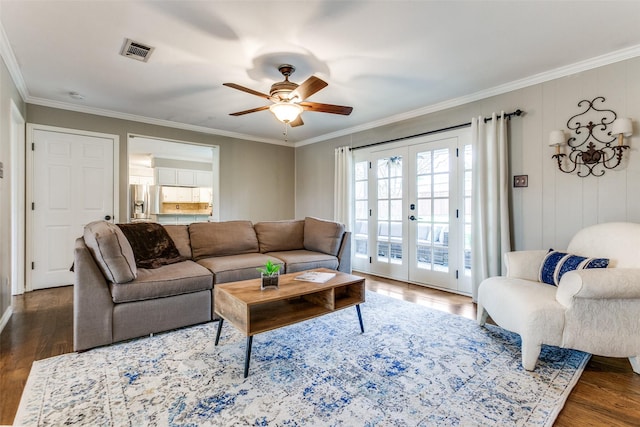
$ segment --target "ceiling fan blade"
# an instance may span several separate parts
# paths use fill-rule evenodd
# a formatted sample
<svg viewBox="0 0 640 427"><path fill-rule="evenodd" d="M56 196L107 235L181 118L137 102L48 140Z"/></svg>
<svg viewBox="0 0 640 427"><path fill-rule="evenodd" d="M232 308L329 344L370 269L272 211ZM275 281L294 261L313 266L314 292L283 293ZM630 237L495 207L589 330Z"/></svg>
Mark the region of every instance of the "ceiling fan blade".
<svg viewBox="0 0 640 427"><path fill-rule="evenodd" d="M289 94L289 99L297 98L302 101L319 91L329 84L315 76L311 76L301 84L294 90Z"/></svg>
<svg viewBox="0 0 640 427"><path fill-rule="evenodd" d="M288 124L292 127L296 127L299 126L304 125L301 115L297 115L299 116L293 121Z"/></svg>
<svg viewBox="0 0 640 427"><path fill-rule="evenodd" d="M303 108L304 110L311 111L329 113L333 114L348 115L352 113L353 107L328 104L319 103L313 102L303 102L299 103Z"/></svg>
<svg viewBox="0 0 640 427"><path fill-rule="evenodd" d="M264 98L269 99L271 99L270 95L262 93L246 87L233 83L223 83L223 85L229 87L248 93Z"/></svg>
<svg viewBox="0 0 640 427"><path fill-rule="evenodd" d="M269 106L261 106L263 107L259 107L251 109L233 113L230 113L231 116L238 116L251 113L265 110L269 109Z"/></svg>

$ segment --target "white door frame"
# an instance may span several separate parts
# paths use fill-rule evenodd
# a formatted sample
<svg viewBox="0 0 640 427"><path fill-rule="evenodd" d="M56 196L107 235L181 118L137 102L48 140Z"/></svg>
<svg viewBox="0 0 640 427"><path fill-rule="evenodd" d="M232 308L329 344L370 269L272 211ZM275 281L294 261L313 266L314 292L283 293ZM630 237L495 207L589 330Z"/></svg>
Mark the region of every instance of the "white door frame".
<svg viewBox="0 0 640 427"><path fill-rule="evenodd" d="M38 130L109 139L113 140L113 222L118 223L119 207L119 135L102 133L37 124L27 123L27 145L31 147L26 157L26 204L32 203L34 196L34 190L33 186L34 178L34 153L33 149L34 137L34 132ZM33 209L27 209L26 222L26 261L33 259L33 240L34 236L33 225ZM32 291L33 287L31 269L25 264L26 276L25 289L27 292Z"/></svg>
<svg viewBox="0 0 640 427"><path fill-rule="evenodd" d="M365 160L370 161L376 153L397 150L407 149L408 154L412 147L448 139L458 138L460 150L465 144L470 143L470 132L469 128L462 128L413 138L397 142L390 143L383 146L368 147L358 151L354 155L353 162L361 161ZM439 286L431 283L427 285L425 283L413 281L408 277L407 279L382 274L383 277L400 280L437 289L443 289L449 292L457 293L465 295L470 295L470 279L466 277L462 274L457 280L457 288ZM463 232L464 222L459 229L461 232L456 242L461 250L464 248ZM372 191L375 187L370 186L368 194L370 204L374 193ZM377 250L369 244L369 255L375 254ZM370 224L368 239L371 244L372 229ZM373 273L370 266L363 271L380 275L380 273ZM463 153L456 161L460 162L464 160ZM459 194L463 194L460 185L456 190ZM458 164L458 173L465 170ZM407 173L407 179L411 178ZM462 261L462 269L464 265L464 261ZM408 236L407 232L404 237Z"/></svg>
<svg viewBox="0 0 640 427"><path fill-rule="evenodd" d="M220 145L212 145L189 141L150 136L134 133L127 133L127 190L130 184L129 179L130 175L129 168L130 142L136 137L161 141L171 142L199 146L212 149L212 190L212 200L214 208L212 216L214 221L216 222L220 221ZM127 206L127 213L131 212L131 206ZM129 198L127 198L127 204L130 203Z"/></svg>
<svg viewBox="0 0 640 427"><path fill-rule="evenodd" d="M10 104L10 135L11 207L10 219L11 229L11 295L23 294L25 286L25 173L25 119L12 98Z"/></svg>

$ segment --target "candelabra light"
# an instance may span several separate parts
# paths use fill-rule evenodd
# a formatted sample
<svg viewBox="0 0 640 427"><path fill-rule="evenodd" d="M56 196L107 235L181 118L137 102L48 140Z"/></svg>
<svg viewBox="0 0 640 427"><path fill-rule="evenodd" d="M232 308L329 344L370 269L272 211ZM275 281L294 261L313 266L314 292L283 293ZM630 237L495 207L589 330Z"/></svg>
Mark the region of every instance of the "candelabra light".
<svg viewBox="0 0 640 427"><path fill-rule="evenodd" d="M631 147L624 144L624 137L632 136L632 121L628 118L618 118L613 110L599 108L593 105L597 102L601 103L605 102L605 97L597 97L592 100L583 100L578 103L578 107L582 107L584 111L571 117L567 123L567 128L576 134L567 140L564 130L556 130L551 132L549 136L549 145L555 147L555 154L551 157L557 160L558 167L562 172L569 173L577 172L580 177L604 175L606 169L614 169L621 164L624 151ZM561 149L566 144L568 148L568 154L562 153Z"/></svg>

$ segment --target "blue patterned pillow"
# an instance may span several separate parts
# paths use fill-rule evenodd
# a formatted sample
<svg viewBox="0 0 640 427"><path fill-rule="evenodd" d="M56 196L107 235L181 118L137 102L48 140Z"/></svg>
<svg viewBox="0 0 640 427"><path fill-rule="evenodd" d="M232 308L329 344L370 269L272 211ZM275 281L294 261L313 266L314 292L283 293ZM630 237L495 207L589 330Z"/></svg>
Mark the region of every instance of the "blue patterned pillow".
<svg viewBox="0 0 640 427"><path fill-rule="evenodd" d="M610 260L606 258L590 258L579 256L557 251L550 249L548 253L543 260L541 266L539 274L539 281L545 283L556 286L559 284L561 278L564 273L574 270L592 268L607 268Z"/></svg>

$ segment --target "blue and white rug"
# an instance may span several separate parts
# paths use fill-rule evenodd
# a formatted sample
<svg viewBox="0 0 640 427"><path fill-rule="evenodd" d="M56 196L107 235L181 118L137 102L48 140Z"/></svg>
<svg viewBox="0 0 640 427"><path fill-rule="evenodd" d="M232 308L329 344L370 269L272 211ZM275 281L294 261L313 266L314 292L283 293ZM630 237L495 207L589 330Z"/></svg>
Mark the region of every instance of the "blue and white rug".
<svg viewBox="0 0 640 427"><path fill-rule="evenodd" d="M236 426L240 425L277 426L551 426L590 356L581 352L544 346L536 371L528 372L521 367L520 337L496 327L481 328L471 320L368 292L362 311L365 333L361 335L355 308L350 308L305 322L255 336L249 377L243 378L246 338L231 325L225 322L219 346L214 346L217 321L77 354L67 354L34 363L15 420L16 425L204 426Z"/></svg>

